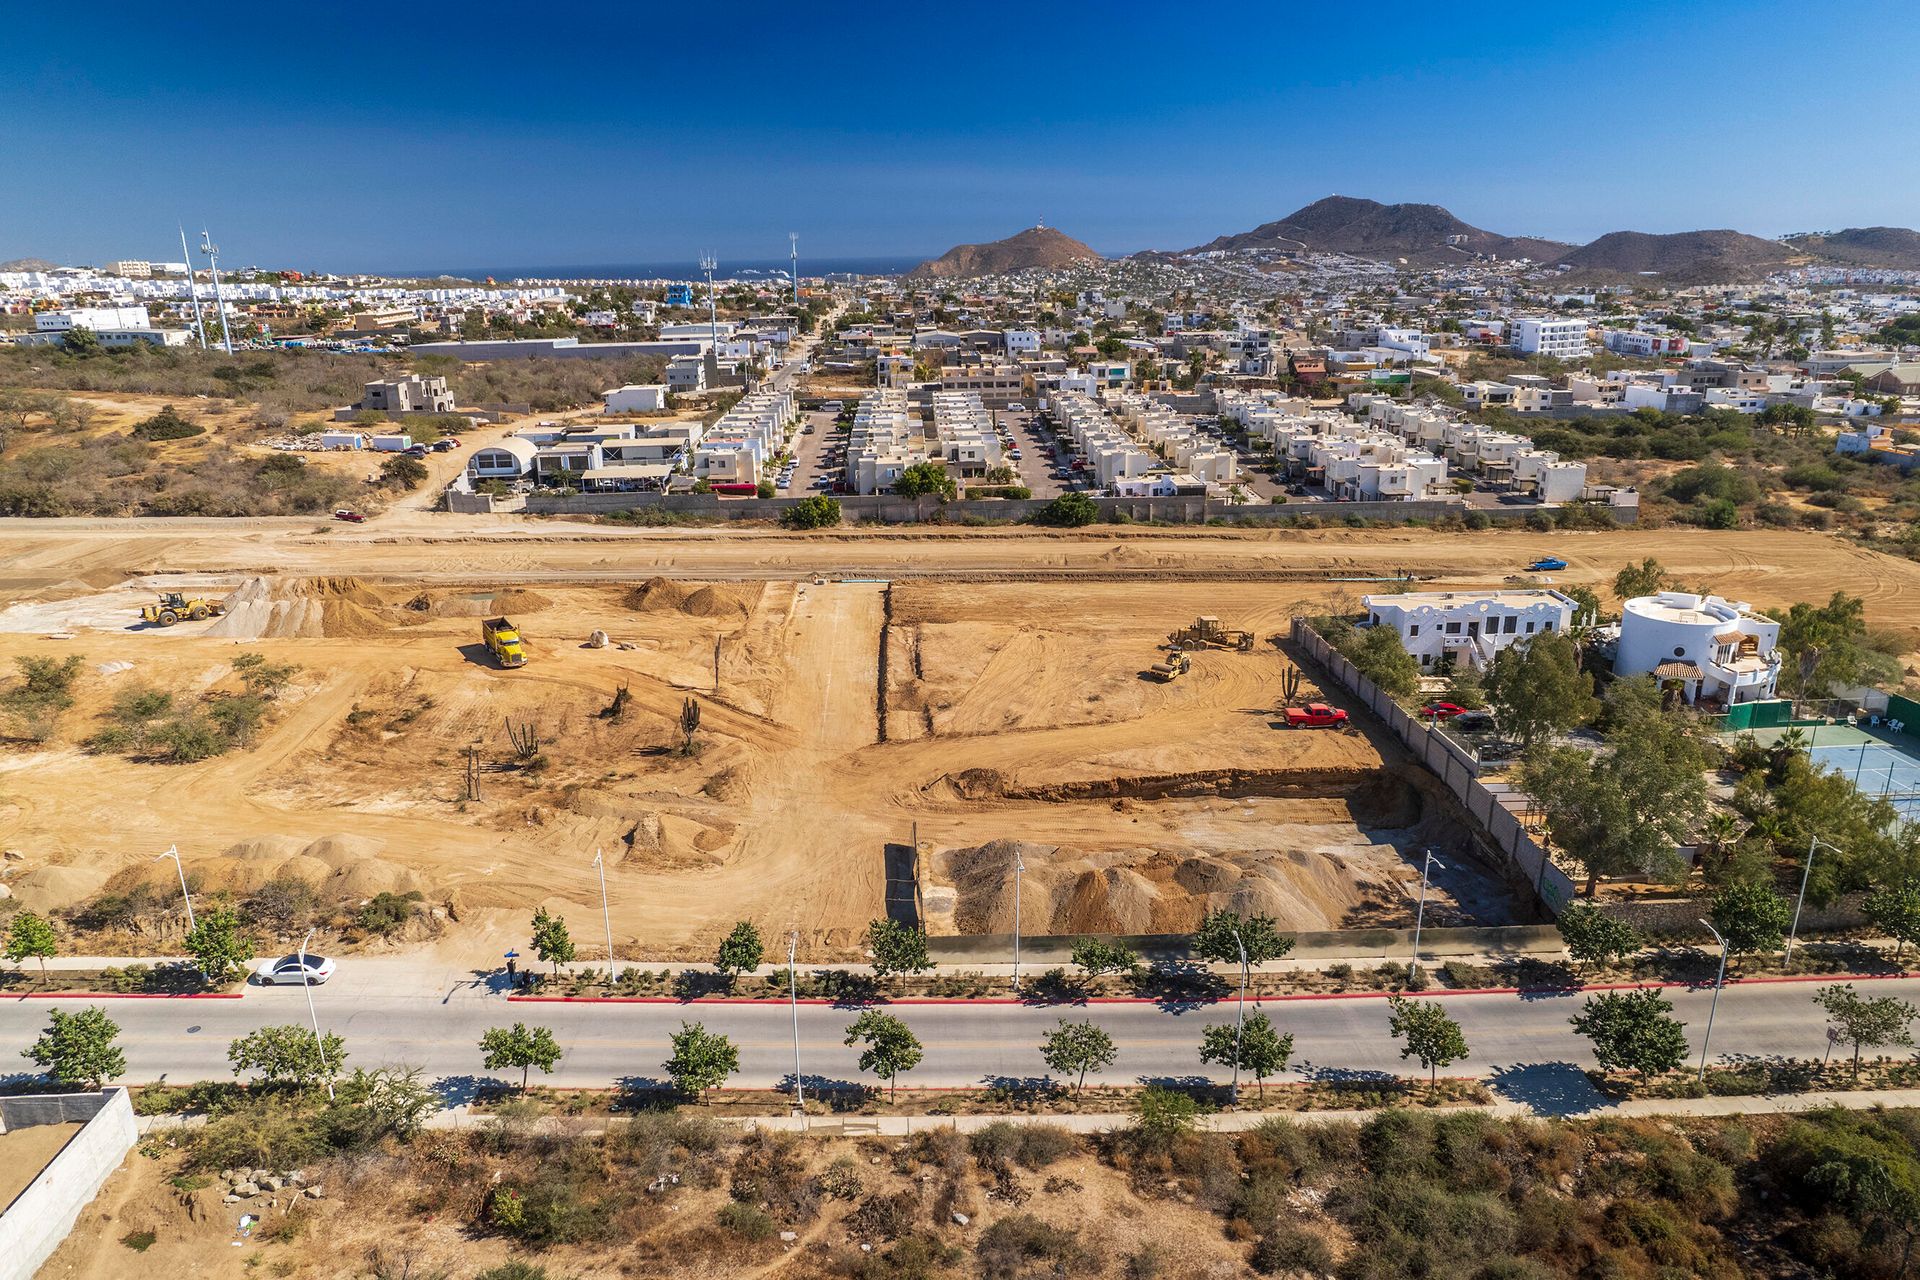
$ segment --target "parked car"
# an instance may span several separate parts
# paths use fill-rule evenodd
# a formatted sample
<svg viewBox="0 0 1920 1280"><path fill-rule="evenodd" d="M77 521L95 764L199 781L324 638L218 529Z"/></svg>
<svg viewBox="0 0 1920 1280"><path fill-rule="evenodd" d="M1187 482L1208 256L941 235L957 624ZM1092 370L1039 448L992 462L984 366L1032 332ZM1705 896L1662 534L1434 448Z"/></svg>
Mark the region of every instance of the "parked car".
<svg viewBox="0 0 1920 1280"><path fill-rule="evenodd" d="M1343 727L1349 720L1347 711L1324 704L1316 703L1300 707L1290 707L1285 710L1285 724L1290 728Z"/></svg>
<svg viewBox="0 0 1920 1280"><path fill-rule="evenodd" d="M1464 714L1468 710L1454 703L1442 701L1433 703L1423 706L1420 710L1420 715L1433 719L1450 719Z"/></svg>
<svg viewBox="0 0 1920 1280"><path fill-rule="evenodd" d="M402 451L402 456L417 458L427 457L428 447L423 444L415 444Z"/></svg>
<svg viewBox="0 0 1920 1280"><path fill-rule="evenodd" d="M309 953L303 957L297 954L289 955L262 965L256 974L257 981L263 985L294 984L318 985L326 982L334 973L337 963L331 958Z"/></svg>
<svg viewBox="0 0 1920 1280"><path fill-rule="evenodd" d="M432 446L433 451L443 453L454 451L462 447L460 442L457 438L445 437L434 442Z"/></svg>
<svg viewBox="0 0 1920 1280"><path fill-rule="evenodd" d="M363 523L367 517L353 510L344 508L335 510L333 517L337 520L354 523Z"/></svg>
<svg viewBox="0 0 1920 1280"><path fill-rule="evenodd" d="M1529 571L1555 571L1567 569L1568 565L1565 560L1557 557L1549 556L1539 558L1527 566Z"/></svg>

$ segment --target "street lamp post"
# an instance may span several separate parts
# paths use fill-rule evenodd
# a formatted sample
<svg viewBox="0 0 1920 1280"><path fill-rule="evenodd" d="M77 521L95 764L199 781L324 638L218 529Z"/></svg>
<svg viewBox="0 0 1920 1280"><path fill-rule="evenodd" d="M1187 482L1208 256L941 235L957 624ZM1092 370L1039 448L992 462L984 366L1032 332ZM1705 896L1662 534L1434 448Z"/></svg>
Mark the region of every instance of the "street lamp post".
<svg viewBox="0 0 1920 1280"><path fill-rule="evenodd" d="M1021 953L1021 886L1024 862L1020 852L1016 849L1014 863L1015 895L1015 917L1013 935L1013 965L1012 990L1018 994L1020 980L1019 976Z"/></svg>
<svg viewBox="0 0 1920 1280"><path fill-rule="evenodd" d="M605 878L604 862L602 850L597 847L593 865L598 869L599 883L603 901L603 923L605 927L608 956L608 987L612 987L616 980L614 949L610 923L610 910Z"/></svg>
<svg viewBox="0 0 1920 1280"><path fill-rule="evenodd" d="M790 1007L792 1022L795 1066L794 1077L795 1111L801 1118L804 1130L805 1122L803 1079L801 1068L797 996L797 977L796 958L798 929L789 931L788 963L790 990Z"/></svg>
<svg viewBox="0 0 1920 1280"><path fill-rule="evenodd" d="M1789 965L1797 937L1797 932L1816 849L1822 845L1838 855L1843 852L1835 846L1816 835L1810 838L1809 850L1803 868L1803 875L1796 901L1792 924L1783 955L1783 967Z"/></svg>
<svg viewBox="0 0 1920 1280"><path fill-rule="evenodd" d="M1711 1003L1708 1021L1703 1038L1702 1054L1697 1079L1703 1083L1708 1059L1708 1052L1718 997L1724 980L1728 957L1728 945L1726 940L1710 922L1703 919L1698 922L1704 925L1720 945L1722 954Z"/></svg>
<svg viewBox="0 0 1920 1280"><path fill-rule="evenodd" d="M299 954L302 973L302 980L306 993L315 1040L316 1054L319 1060L330 1101L334 1100L335 1094L331 1076L327 1071L325 1048L317 1018L317 1012L314 1001L313 986L306 964L307 947L314 931L310 928L300 945Z"/></svg>
<svg viewBox="0 0 1920 1280"><path fill-rule="evenodd" d="M175 861L183 896L183 900L188 917L190 932L197 928L184 874L184 869L177 851L177 846L171 846L166 851L156 857L156 861L171 858Z"/></svg>
<svg viewBox="0 0 1920 1280"><path fill-rule="evenodd" d="M1419 943L1424 921L1424 907L1429 883L1430 869L1436 865L1443 871L1447 869L1434 858L1431 847L1427 847L1423 863L1421 887L1416 917L1416 926L1413 936L1413 947L1409 970L1409 982L1414 981L1418 970Z"/></svg>
<svg viewBox="0 0 1920 1280"><path fill-rule="evenodd" d="M1241 972L1235 1033L1234 1067L1230 1101L1237 1106L1239 1095L1239 1081L1244 1023L1246 989L1249 978L1249 966L1246 952L1240 931L1236 927L1233 931L1240 960Z"/></svg>

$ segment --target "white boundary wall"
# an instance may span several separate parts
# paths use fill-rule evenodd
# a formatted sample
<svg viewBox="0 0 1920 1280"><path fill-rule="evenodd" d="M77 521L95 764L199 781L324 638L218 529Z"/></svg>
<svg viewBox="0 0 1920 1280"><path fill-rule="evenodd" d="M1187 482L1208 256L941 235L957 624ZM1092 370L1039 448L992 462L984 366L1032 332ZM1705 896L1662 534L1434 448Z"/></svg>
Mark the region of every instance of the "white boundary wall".
<svg viewBox="0 0 1920 1280"><path fill-rule="evenodd" d="M84 1121L83 1126L33 1181L0 1215L0 1280L30 1280L70 1232L78 1218L137 1141L137 1128L128 1092L123 1086L92 1094L34 1095L0 1098L0 1130L12 1131L43 1124Z"/></svg>

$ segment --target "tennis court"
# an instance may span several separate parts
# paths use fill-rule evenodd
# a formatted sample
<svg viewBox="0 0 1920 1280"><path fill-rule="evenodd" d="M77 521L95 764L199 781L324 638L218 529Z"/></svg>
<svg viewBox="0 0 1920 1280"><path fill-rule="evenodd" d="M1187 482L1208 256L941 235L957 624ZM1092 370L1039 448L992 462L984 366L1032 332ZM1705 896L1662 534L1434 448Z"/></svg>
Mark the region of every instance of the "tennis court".
<svg viewBox="0 0 1920 1280"><path fill-rule="evenodd" d="M1862 743L1818 744L1811 748L1810 755L1815 764L1849 779L1862 794L1887 798L1907 821L1920 817L1920 759L1878 740Z"/></svg>

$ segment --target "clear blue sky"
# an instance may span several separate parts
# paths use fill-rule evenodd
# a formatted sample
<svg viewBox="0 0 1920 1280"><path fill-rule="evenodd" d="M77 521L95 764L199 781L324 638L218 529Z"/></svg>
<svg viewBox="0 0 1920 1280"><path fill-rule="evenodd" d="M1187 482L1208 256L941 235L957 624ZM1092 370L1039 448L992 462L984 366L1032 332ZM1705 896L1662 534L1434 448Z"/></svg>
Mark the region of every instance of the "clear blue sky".
<svg viewBox="0 0 1920 1280"><path fill-rule="evenodd" d="M1108 253L1186 246L1270 220L1329 193L1441 203L1480 227L1580 241L1616 228L1661 231L1730 226L1763 234L1920 220L1920 151L1907 118L1920 32L1912 1L1827 3L1203 5L652 4L273 4L8 4L0 23L8 95L0 129L0 258L177 257L174 220L211 223L227 262L369 270L673 260L710 249L730 259L783 257L791 229L810 258L930 253L1046 221Z"/></svg>

